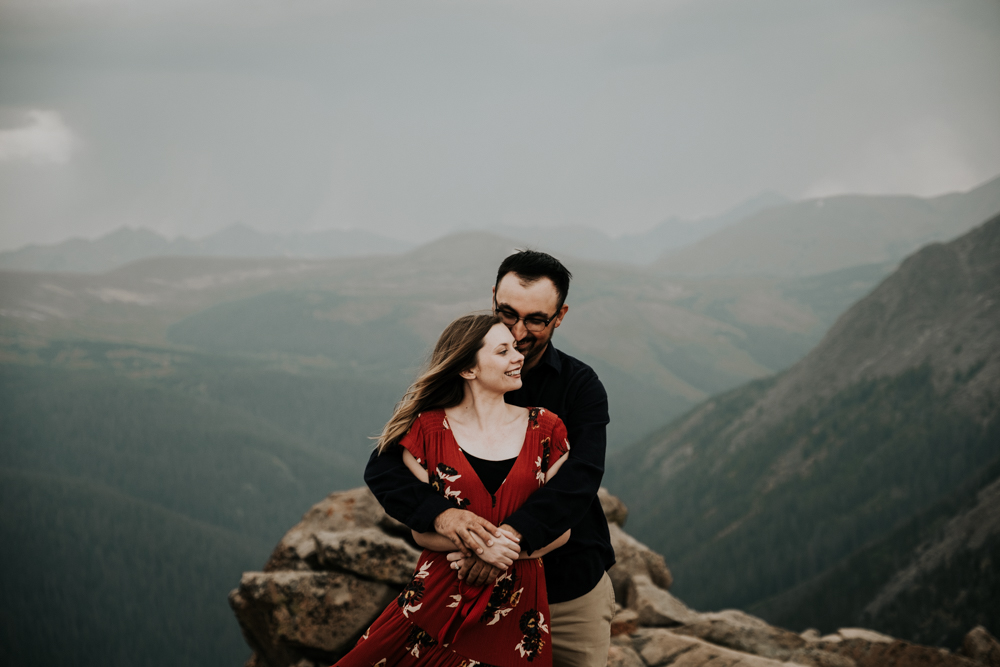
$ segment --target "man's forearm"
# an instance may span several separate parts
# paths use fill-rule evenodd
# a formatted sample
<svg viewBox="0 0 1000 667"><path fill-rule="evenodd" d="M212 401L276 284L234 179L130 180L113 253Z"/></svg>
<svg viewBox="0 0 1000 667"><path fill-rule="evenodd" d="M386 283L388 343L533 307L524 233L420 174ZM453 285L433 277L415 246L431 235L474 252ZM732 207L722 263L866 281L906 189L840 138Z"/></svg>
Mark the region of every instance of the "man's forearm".
<svg viewBox="0 0 1000 667"><path fill-rule="evenodd" d="M366 467L364 477L366 482L378 501L389 515L413 530L421 533L434 532L434 520L441 512L455 506L427 484L417 479L404 464L402 459L401 448L394 446L380 454L373 452Z"/></svg>
<svg viewBox="0 0 1000 667"><path fill-rule="evenodd" d="M574 527L586 514L597 494L603 474L603 468L578 459L574 460L572 455L565 463L559 473L540 489L531 495L522 506L505 521L522 535L522 550L536 550L554 541L566 531Z"/></svg>

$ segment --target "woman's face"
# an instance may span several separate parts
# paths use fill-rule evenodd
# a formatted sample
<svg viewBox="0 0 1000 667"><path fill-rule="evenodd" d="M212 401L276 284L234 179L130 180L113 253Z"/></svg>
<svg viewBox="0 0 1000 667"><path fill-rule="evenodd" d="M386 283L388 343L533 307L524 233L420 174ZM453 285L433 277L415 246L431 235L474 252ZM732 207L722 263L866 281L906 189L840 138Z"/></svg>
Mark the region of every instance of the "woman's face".
<svg viewBox="0 0 1000 667"><path fill-rule="evenodd" d="M509 329L499 322L489 330L484 338L484 343L477 355L477 365L472 369L473 377L484 388L500 393L504 393L520 388L522 383L520 373L525 356L515 349L515 340Z"/></svg>

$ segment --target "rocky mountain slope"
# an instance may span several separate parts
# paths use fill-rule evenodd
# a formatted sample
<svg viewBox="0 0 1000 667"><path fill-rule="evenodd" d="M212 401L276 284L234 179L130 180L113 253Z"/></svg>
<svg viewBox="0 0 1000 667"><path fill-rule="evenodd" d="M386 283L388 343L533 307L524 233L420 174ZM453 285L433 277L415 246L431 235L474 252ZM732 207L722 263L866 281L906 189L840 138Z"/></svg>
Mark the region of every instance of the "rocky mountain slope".
<svg viewBox="0 0 1000 667"><path fill-rule="evenodd" d="M667 252L653 264L653 268L676 275L711 276L757 275L797 276L814 275L861 264L900 260L928 242L951 240L1000 212L1000 181L1000 176L965 193L954 193L929 199L913 197L844 195L798 202L761 211L686 248Z"/></svg>
<svg viewBox="0 0 1000 667"><path fill-rule="evenodd" d="M958 646L967 628L980 622L991 626L996 600L1000 600L1000 576L995 565L1000 549L1000 464L994 464L959 490L817 576L781 594L750 607L751 612L777 624L787 626L833 627L845 623L877 628L892 635L940 646Z"/></svg>
<svg viewBox="0 0 1000 667"><path fill-rule="evenodd" d="M349 650L371 621L397 596L412 575L419 553L406 538L407 529L385 515L367 488L335 493L314 506L281 540L262 572L245 572L229 599L252 653L245 667L318 667L329 665ZM619 500L602 490L601 501L608 519L618 562L610 572L619 608L612 626L612 644L608 657L608 667L714 666L725 667L993 667L1000 665L1000 642L979 626L969 632L959 653L909 643L869 630L845 627L823 637L814 630L798 634L770 625L760 619L737 610L706 613L695 612L671 594L672 576L663 558L622 530L628 511Z"/></svg>
<svg viewBox="0 0 1000 667"><path fill-rule="evenodd" d="M712 399L611 461L606 482L635 507L632 526L636 535L664 554L681 577L683 595L697 606L750 605L791 590L827 570L952 495L998 459L1000 438L1000 216L948 244L933 244L914 254L867 297L847 311L812 352L780 376L755 382ZM840 581L843 594L860 583Z"/></svg>

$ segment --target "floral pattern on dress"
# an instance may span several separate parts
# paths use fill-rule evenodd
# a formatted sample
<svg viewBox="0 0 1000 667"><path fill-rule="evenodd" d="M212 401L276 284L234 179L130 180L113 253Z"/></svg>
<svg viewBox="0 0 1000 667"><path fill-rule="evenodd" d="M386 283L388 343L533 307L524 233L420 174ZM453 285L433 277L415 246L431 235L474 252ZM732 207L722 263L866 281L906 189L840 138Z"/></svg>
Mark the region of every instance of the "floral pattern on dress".
<svg viewBox="0 0 1000 667"><path fill-rule="evenodd" d="M513 572L509 571L497 578L486 607L479 621L490 625L494 625L513 610L519 602L524 588L515 589L520 582L519 578L515 576Z"/></svg>
<svg viewBox="0 0 1000 667"><path fill-rule="evenodd" d="M477 661L469 658L465 658L457 667L496 667L488 663Z"/></svg>
<svg viewBox="0 0 1000 667"><path fill-rule="evenodd" d="M469 505L470 501L468 498L461 498L461 489L453 489L446 483L454 483L462 477L457 470L443 463L438 463L436 467L429 475L429 484L439 493L447 499L452 501L457 507L461 509Z"/></svg>
<svg viewBox="0 0 1000 667"><path fill-rule="evenodd" d="M540 408L535 407L529 409L528 415L529 427L532 429L539 429L539 423L538 419L541 415L545 413L545 408Z"/></svg>
<svg viewBox="0 0 1000 667"><path fill-rule="evenodd" d="M523 637L520 643L515 646L522 656L530 662L537 656L546 643L542 633L549 634L548 627L545 623L544 615L536 609L530 609L521 616L519 624Z"/></svg>
<svg viewBox="0 0 1000 667"><path fill-rule="evenodd" d="M411 580L401 592L397 598L397 603L401 610L404 616L408 618L410 613L418 611L422 606L422 600L425 590L423 580L429 576L429 571L434 561L430 560L421 565Z"/></svg>
<svg viewBox="0 0 1000 667"><path fill-rule="evenodd" d="M546 480L546 476L551 464L551 453L552 455L551 439L547 437L541 441L540 445L542 449L542 454L536 458L536 476L539 486L543 485Z"/></svg>
<svg viewBox="0 0 1000 667"><path fill-rule="evenodd" d="M420 658L420 648L429 648L436 645L437 641L429 634L418 626L412 625L409 636L404 646L405 650L409 652L414 658Z"/></svg>

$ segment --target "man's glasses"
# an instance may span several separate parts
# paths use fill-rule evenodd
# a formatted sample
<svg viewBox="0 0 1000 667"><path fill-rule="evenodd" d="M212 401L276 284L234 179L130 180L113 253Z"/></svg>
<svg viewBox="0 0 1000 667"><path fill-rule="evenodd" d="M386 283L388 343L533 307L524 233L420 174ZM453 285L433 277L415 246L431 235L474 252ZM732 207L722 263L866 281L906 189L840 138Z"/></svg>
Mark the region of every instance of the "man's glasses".
<svg viewBox="0 0 1000 667"><path fill-rule="evenodd" d="M530 316L522 318L514 311L504 307L497 307L495 312L505 326L512 328L516 325L518 321L523 321L525 327L529 332L538 333L544 330L558 314L558 312L548 319L537 316Z"/></svg>

